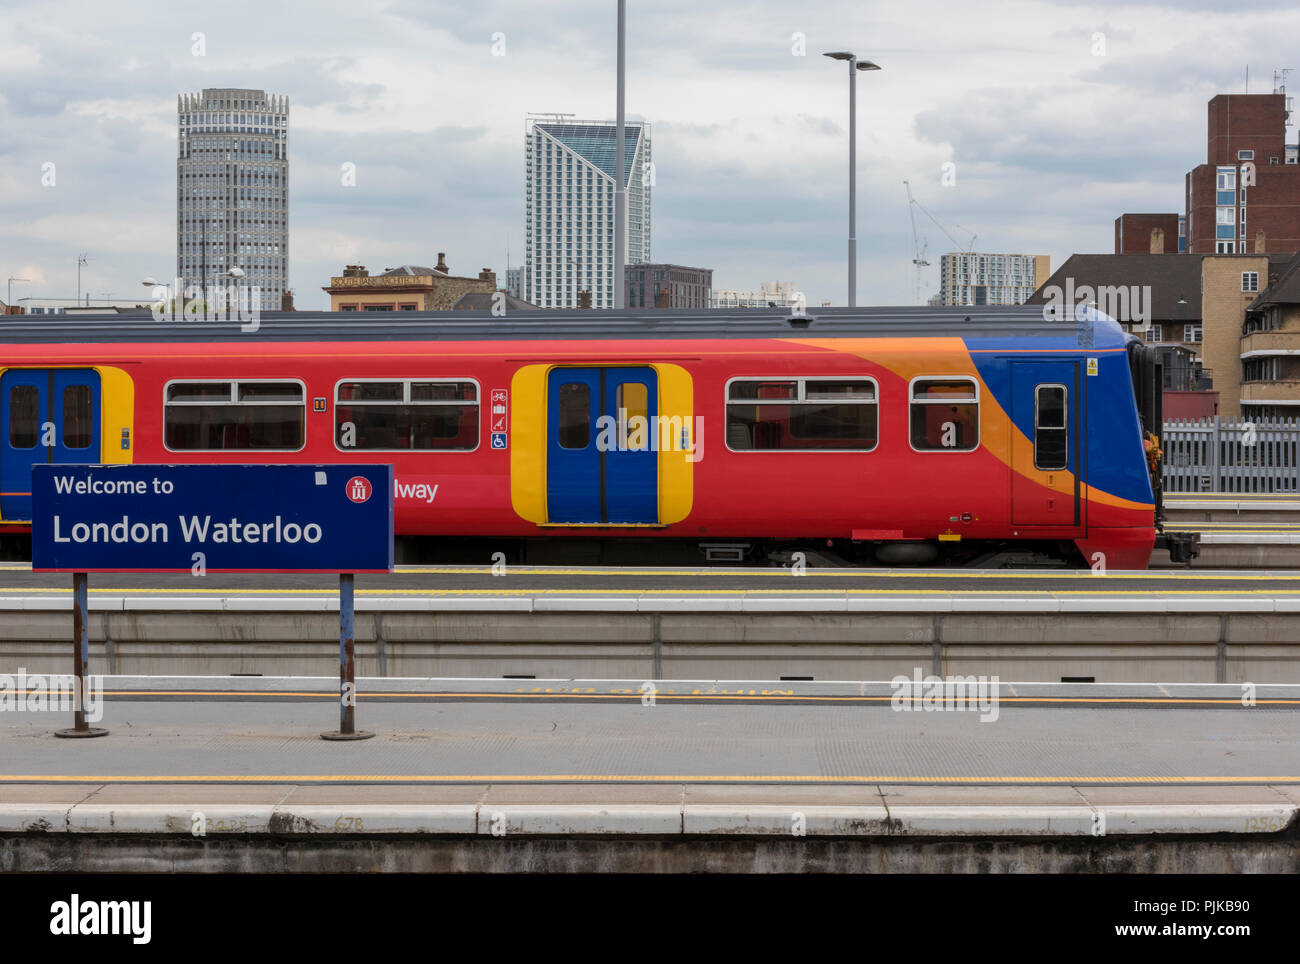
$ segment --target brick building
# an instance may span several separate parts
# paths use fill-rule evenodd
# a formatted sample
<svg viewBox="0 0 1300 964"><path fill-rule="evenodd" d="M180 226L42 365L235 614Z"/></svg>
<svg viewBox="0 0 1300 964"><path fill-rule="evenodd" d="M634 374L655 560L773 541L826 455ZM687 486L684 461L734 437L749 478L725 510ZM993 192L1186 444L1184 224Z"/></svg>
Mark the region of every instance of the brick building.
<svg viewBox="0 0 1300 964"><path fill-rule="evenodd" d="M331 285L322 289L330 295L332 311L403 311L452 310L465 295L473 293L491 293L497 290L496 273L485 267L476 278L450 275L443 253L439 253L436 267L404 265L373 276L361 265L347 265L342 276L331 277Z"/></svg>
<svg viewBox="0 0 1300 964"><path fill-rule="evenodd" d="M1285 93L1245 95L1218 95L1209 102L1207 161L1186 174L1187 250L1192 253L1240 254L1250 249L1250 239L1261 230L1267 236L1270 249L1277 252L1300 252L1300 164L1296 163L1295 148L1284 143L1288 113Z"/></svg>
<svg viewBox="0 0 1300 964"><path fill-rule="evenodd" d="M1300 147L1284 142L1290 113L1290 100L1282 89L1270 94L1221 94L1209 100L1207 110L1206 161L1185 175L1183 214L1124 214L1115 220L1115 254L1152 253L1151 238L1157 228L1161 233L1160 252L1183 251L1194 254L1254 254L1253 238L1262 230L1272 252L1300 252Z"/></svg>
<svg viewBox="0 0 1300 964"><path fill-rule="evenodd" d="M709 308L712 292L712 269L707 269L660 263L638 263L625 265L625 306L630 308Z"/></svg>
<svg viewBox="0 0 1300 964"><path fill-rule="evenodd" d="M1120 215L1115 221L1114 254L1176 253L1185 249L1185 237L1182 230L1183 218L1176 214L1137 213ZM1159 241L1159 250L1153 249L1157 237Z"/></svg>
<svg viewBox="0 0 1300 964"><path fill-rule="evenodd" d="M1270 270L1276 270L1264 291L1248 306L1240 344L1240 356L1242 364L1241 405L1244 413L1262 417L1294 417L1300 414L1300 254L1284 265L1270 264Z"/></svg>

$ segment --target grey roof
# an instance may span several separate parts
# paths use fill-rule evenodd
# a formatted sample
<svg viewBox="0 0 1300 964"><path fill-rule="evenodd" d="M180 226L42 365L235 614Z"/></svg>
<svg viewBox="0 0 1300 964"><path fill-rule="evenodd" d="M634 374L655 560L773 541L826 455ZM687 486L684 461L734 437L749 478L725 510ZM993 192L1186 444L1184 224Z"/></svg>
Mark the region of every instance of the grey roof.
<svg viewBox="0 0 1300 964"><path fill-rule="evenodd" d="M1300 254L1293 255L1285 266L1280 268L1277 280L1264 291L1249 305L1248 310L1253 310L1273 305L1300 303Z"/></svg>
<svg viewBox="0 0 1300 964"><path fill-rule="evenodd" d="M1146 254L1074 254L1027 300L1027 304L1043 305L1047 302L1046 289L1056 285L1064 296L1070 278L1074 292L1084 286L1094 288L1122 286L1150 286L1151 310L1150 320L1157 323L1195 321L1202 317L1201 292L1201 256L1182 253Z"/></svg>
<svg viewBox="0 0 1300 964"><path fill-rule="evenodd" d="M468 292L454 303L453 310L492 310L494 295L499 294L503 295L506 310L541 310L538 306L518 298L505 292Z"/></svg>
<svg viewBox="0 0 1300 964"><path fill-rule="evenodd" d="M1099 345L1123 345L1123 334L1112 321L1077 323L1045 320L1040 306L818 308L809 313L807 327L792 326L789 309L698 309L542 310L516 311L499 318L482 311L382 312L367 314L322 311L262 312L256 332L242 333L238 319L220 322L155 322L150 312L73 316L0 316L0 358L4 343L171 341L179 343L273 341L374 341L525 340L552 341L568 339L615 340L644 339L909 337L914 336L1059 338L1085 334Z"/></svg>
<svg viewBox="0 0 1300 964"><path fill-rule="evenodd" d="M430 267L414 265L403 265L397 268L387 269L376 277L399 276L423 276L450 277L448 273Z"/></svg>

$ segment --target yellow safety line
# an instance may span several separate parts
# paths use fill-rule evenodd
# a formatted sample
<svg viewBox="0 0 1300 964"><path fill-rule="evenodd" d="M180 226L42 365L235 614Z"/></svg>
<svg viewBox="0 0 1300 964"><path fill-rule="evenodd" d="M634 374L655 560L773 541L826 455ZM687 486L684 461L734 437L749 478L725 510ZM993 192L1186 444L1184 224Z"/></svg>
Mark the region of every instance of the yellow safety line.
<svg viewBox="0 0 1300 964"><path fill-rule="evenodd" d="M582 597L639 595L644 596L670 595L709 596L725 599L741 596L811 597L849 595L862 596L1005 596L1010 597L1085 596L1150 597L1150 590L1066 590L1056 589L1033 591L1012 590L940 589L818 589L792 587L788 589L624 589L606 588L589 589L433 589L386 590L376 589L356 590L356 596L416 596L428 598L473 597L567 596ZM107 588L91 591L92 595L101 594L224 595L233 597L250 595L317 596L337 596L337 589L236 589ZM1300 595L1300 589L1235 589L1223 595L1282 597ZM70 589L43 587L0 587L0 593L71 593ZM1209 590L1162 590L1160 594L1166 596L1205 595Z"/></svg>
<svg viewBox="0 0 1300 964"><path fill-rule="evenodd" d="M1241 776L993 776L816 775L682 774L464 774L448 775L410 774L272 774L134 775L8 774L0 773L0 783L300 783L413 783L436 784L463 783L547 783L566 782L589 783L776 783L795 784L850 783L979 784L1062 785L1081 784L1300 784L1300 775Z"/></svg>
<svg viewBox="0 0 1300 964"><path fill-rule="evenodd" d="M552 691L507 693L455 691L413 692L358 691L357 698L445 698L536 699L559 698L586 699L640 699L644 694L639 690L629 689L623 692L611 691L588 693ZM795 694L783 691L752 692L746 693L670 692L660 689L655 693L655 699L813 701L838 702L893 702L893 695L876 696ZM1040 697L998 696L999 703L1149 704L1153 705L1196 704L1243 706L1240 698L1146 697ZM131 696L226 697L302 697L337 700L338 693L329 691L233 690L124 690L104 689L101 695L119 697ZM1300 705L1300 698L1259 698L1255 702L1260 705ZM15 695L47 692L46 690L15 691ZM911 702L925 702L921 696L901 698Z"/></svg>
<svg viewBox="0 0 1300 964"><path fill-rule="evenodd" d="M521 575L554 576L645 576L698 578L706 576L744 578L758 577L787 578L829 577L842 578L931 579L1119 579L1149 580L1170 579L1180 581L1215 580L1258 580L1259 573L1218 574L1183 570L1169 571L1098 573L1082 570L1034 571L984 570L956 570L928 571L809 569L801 577L794 577L789 569L773 568L733 569L691 569L619 568L615 569L524 567L509 567L505 579ZM491 566L475 567L398 567L392 575L490 575ZM1271 581L1300 581L1300 574L1275 574L1268 577ZM0 570L30 572L30 566L0 565ZM28 587L0 587L0 591L27 591Z"/></svg>

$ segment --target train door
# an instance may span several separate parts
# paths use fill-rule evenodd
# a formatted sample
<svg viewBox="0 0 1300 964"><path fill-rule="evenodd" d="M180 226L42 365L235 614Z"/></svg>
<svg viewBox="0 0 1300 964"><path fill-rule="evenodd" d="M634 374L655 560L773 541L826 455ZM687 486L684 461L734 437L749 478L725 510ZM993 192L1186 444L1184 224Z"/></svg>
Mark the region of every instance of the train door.
<svg viewBox="0 0 1300 964"><path fill-rule="evenodd" d="M1012 520L1015 525L1077 526L1081 524L1081 474L1080 441L1083 424L1083 409L1078 364L1074 362L1049 362L1025 361L1012 363L1013 373L1012 398L1014 422L1019 431L1013 433Z"/></svg>
<svg viewBox="0 0 1300 964"><path fill-rule="evenodd" d="M549 523L657 523L658 517L657 438L655 434L658 396L656 372L647 367L621 368L557 368L548 373L547 512Z"/></svg>
<svg viewBox="0 0 1300 964"><path fill-rule="evenodd" d="M32 512L31 469L33 464L97 463L99 459L100 383L98 372L82 369L8 369L0 377L0 519L7 521L30 521Z"/></svg>

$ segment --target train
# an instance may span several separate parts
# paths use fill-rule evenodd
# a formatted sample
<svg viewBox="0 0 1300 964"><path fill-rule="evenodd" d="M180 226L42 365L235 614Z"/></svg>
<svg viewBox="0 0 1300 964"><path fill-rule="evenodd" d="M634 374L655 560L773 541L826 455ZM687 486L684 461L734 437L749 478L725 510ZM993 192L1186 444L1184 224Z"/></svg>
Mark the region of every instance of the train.
<svg viewBox="0 0 1300 964"><path fill-rule="evenodd" d="M499 552L510 561L625 564L674 562L859 565L1063 565L1120 570L1145 569L1157 545L1184 561L1196 550L1186 537L1162 531L1159 452L1161 374L1154 353L1112 319L1093 311L1055 320L1036 307L687 310L689 309L467 312L266 312L255 322L158 319L149 311L0 319L0 539L30 537L33 463L392 463L398 561L485 562Z"/></svg>

